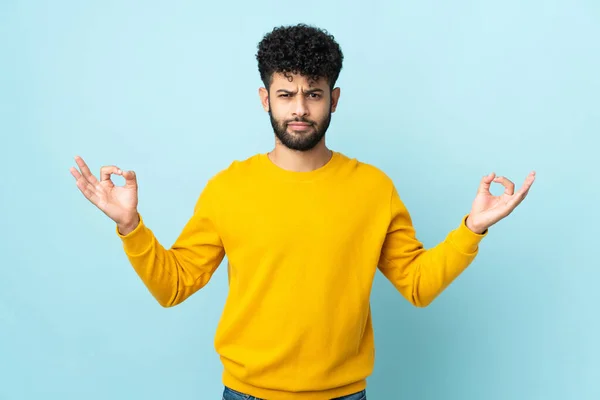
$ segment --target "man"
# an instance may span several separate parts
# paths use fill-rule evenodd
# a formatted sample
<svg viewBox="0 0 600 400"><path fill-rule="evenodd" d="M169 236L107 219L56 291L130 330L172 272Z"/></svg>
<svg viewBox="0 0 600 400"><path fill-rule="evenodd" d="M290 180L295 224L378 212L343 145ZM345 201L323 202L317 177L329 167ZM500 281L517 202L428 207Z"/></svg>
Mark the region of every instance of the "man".
<svg viewBox="0 0 600 400"><path fill-rule="evenodd" d="M224 399L366 399L366 379L373 370L375 352L369 298L377 267L407 300L419 307L426 307L475 259L479 243L492 225L508 215L524 199L535 178L533 171L518 192L510 180L490 174L482 179L470 212L457 221L457 226L441 243L427 251L417 239L410 217L392 181L380 170L327 148L324 137L341 94L335 84L342 67L343 55L335 39L324 31L304 25L277 28L263 38L258 47L257 60L264 87L259 89L260 100L270 119L276 137L274 150L235 162L209 180L198 199L192 216L170 250L162 246L137 212L137 183L134 171L122 171L116 166L102 167L99 182L80 157L75 158L81 172L71 168L78 187L88 199L114 221L128 259L154 297L164 307L176 306L207 284L227 253L229 268L229 293L214 341L223 365ZM493 181L505 186L504 194L495 197L488 191ZM112 174L124 176L126 184L117 188L110 180Z"/></svg>

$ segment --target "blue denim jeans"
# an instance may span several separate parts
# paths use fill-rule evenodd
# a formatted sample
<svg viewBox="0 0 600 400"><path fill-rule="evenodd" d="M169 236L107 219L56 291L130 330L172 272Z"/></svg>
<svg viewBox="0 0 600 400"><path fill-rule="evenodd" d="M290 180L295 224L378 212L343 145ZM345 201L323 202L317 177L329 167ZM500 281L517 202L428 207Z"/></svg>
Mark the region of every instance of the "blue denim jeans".
<svg viewBox="0 0 600 400"><path fill-rule="evenodd" d="M236 391L227 387L225 387L222 398L222 400L264 400L242 393ZM366 394L366 390L362 390L362 391L352 394L336 398L331 400L367 400Z"/></svg>

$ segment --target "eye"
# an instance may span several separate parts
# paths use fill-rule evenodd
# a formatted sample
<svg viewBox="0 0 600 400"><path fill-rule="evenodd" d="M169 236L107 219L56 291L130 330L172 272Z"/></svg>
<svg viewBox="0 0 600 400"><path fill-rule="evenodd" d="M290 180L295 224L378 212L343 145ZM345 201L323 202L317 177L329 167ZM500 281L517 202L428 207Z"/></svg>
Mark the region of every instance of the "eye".
<svg viewBox="0 0 600 400"><path fill-rule="evenodd" d="M310 93L309 96L311 99L317 99L321 98L321 95L317 93Z"/></svg>

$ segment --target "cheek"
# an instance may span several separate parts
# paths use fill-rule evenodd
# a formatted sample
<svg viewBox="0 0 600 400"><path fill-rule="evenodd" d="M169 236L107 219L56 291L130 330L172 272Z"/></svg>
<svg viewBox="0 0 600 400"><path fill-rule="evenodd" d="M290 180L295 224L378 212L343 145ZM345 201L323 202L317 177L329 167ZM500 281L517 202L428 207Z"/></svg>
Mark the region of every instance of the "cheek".
<svg viewBox="0 0 600 400"><path fill-rule="evenodd" d="M271 104L271 112L274 117L279 120L287 120L292 119L295 112L295 109L293 103L289 101L277 101Z"/></svg>
<svg viewBox="0 0 600 400"><path fill-rule="evenodd" d="M319 122L325 120L329 112L329 108L320 104L317 106L315 106L311 108L310 116L314 121Z"/></svg>
<svg viewBox="0 0 600 400"><path fill-rule="evenodd" d="M281 110L276 108L274 110L272 107L271 112L272 118L281 123L286 120L286 114L281 112Z"/></svg>
<svg viewBox="0 0 600 400"><path fill-rule="evenodd" d="M271 107L270 109L271 119L275 121L278 125L282 126L285 125L285 122L288 118L286 114L278 107Z"/></svg>

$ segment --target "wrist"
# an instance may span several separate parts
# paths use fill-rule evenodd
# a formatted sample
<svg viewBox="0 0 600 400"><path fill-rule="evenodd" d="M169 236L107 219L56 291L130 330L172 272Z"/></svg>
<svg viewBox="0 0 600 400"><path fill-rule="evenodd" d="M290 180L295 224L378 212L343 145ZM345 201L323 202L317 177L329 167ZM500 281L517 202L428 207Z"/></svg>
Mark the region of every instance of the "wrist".
<svg viewBox="0 0 600 400"><path fill-rule="evenodd" d="M484 233L487 229L487 227L484 227L474 223L472 218L469 214L466 219L465 224L468 229L475 233L480 235Z"/></svg>
<svg viewBox="0 0 600 400"><path fill-rule="evenodd" d="M140 221L139 219L139 215L136 213L135 215L128 219L123 222L121 222L117 223L117 227L120 234L125 236L132 232L138 225Z"/></svg>

